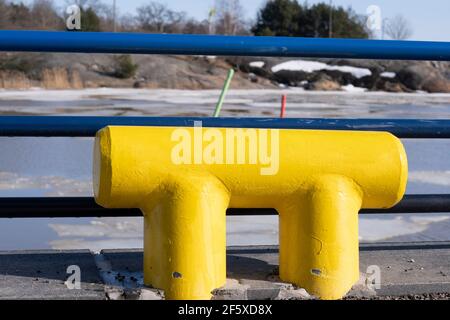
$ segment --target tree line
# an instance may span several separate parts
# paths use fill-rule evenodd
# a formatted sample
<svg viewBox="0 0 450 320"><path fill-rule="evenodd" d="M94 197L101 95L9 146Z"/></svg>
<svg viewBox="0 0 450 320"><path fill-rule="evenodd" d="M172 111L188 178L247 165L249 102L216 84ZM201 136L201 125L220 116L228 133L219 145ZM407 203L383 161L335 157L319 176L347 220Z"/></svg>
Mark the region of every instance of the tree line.
<svg viewBox="0 0 450 320"><path fill-rule="evenodd" d="M206 34L214 33L221 34L249 34L251 26L247 25L248 22L244 19L242 7L239 0L216 0L215 9L211 11L210 16L203 20L193 19L184 12L171 9L165 4L155 1L150 1L138 8L134 14L120 14L114 15L112 6L106 4L100 0L66 0L63 5L57 6L53 0L32 0L29 4L13 2L8 0L0 0L0 29L12 29L21 30L25 29L44 30L64 30L66 26L66 16L65 11L68 6L75 4L79 6L81 10L82 31L121 31L138 32Z"/></svg>
<svg viewBox="0 0 450 320"><path fill-rule="evenodd" d="M110 1L106 4L100 0L66 0L63 5L57 6L53 0L32 0L28 5L7 0L0 0L0 29L64 30L66 26L66 19L65 10L69 5L76 4L80 7L82 31L108 31L166 33L208 34L275 36L327 37L342 38L371 38L371 33L366 26L366 17L358 14L349 8L321 3L310 6L307 2L301 3L296 0L267 0L259 10L255 21L247 20L240 0L216 0L213 8L205 19L200 20L190 17L184 12L175 10L160 2L150 0L145 4L137 8L135 14L115 14ZM390 31L391 38L410 36L411 31L406 20L399 26L387 26L386 31ZM395 18L394 22L398 25L400 20Z"/></svg>

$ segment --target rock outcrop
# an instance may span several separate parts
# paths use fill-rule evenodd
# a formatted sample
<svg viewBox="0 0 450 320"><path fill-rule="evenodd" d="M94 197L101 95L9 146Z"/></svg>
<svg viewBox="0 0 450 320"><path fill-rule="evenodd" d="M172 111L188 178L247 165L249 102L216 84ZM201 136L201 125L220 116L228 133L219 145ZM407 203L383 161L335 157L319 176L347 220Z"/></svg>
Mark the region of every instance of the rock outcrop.
<svg viewBox="0 0 450 320"><path fill-rule="evenodd" d="M26 89L32 87L40 87L50 89L73 89L107 87L190 89L220 89L223 85L228 72L231 67L224 59L217 59L213 57L193 57L149 55L132 55L133 61L139 66L135 75L127 79L121 79L114 76L115 61L114 55L96 54L98 55L82 54L27 53L13 54L0 54L0 88L11 89ZM246 88L250 89L267 88L275 88L275 84L263 77L242 72L237 72L232 83L232 88Z"/></svg>
<svg viewBox="0 0 450 320"><path fill-rule="evenodd" d="M340 87L349 85L365 88L369 90L379 90L391 92L405 92L424 91L432 93L441 92L450 93L450 62L398 61L351 60L345 59L291 59L269 58L255 58L241 57L239 58L229 58L228 61L233 64L243 72L250 72L269 79L274 82L296 87L302 87L308 90L335 90L330 88L337 83Z"/></svg>
<svg viewBox="0 0 450 320"><path fill-rule="evenodd" d="M431 93L442 92L450 93L450 62L384 61L336 59L300 59L290 58L220 57L197 56L189 57L183 56L133 55L132 60L138 67L136 74L128 79L116 78L114 55L95 54L17 53L1 53L0 58L0 88L11 89L25 89L33 87L39 87L51 89L73 89L109 87L188 89L220 89L230 68L238 71L232 82L232 88L247 89L275 88L279 86L302 87L308 90L339 90L344 86L353 86L375 91L404 92L426 91Z"/></svg>

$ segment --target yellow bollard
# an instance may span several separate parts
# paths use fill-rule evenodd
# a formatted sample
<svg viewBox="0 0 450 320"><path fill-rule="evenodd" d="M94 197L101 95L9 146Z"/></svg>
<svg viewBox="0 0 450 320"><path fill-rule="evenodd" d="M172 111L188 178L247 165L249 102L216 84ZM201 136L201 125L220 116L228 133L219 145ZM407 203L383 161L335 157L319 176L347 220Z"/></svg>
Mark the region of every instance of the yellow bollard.
<svg viewBox="0 0 450 320"><path fill-rule="evenodd" d="M226 239L225 216L227 208L276 208L280 214L280 276L282 280L296 284L321 299L340 299L359 278L358 245L358 211L362 208L386 208L394 206L404 195L407 178L407 158L401 142L389 133L333 131L210 128L136 127L107 127L97 133L94 154L94 190L97 203L108 208L140 208L144 214L144 283L165 290L167 299L210 299L212 291L226 283Z"/></svg>

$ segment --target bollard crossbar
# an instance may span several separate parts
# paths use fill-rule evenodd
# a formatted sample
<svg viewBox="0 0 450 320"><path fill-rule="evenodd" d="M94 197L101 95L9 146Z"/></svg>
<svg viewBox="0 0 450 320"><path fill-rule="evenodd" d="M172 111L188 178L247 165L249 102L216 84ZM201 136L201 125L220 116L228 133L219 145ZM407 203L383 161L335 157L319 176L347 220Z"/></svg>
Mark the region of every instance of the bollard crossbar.
<svg viewBox="0 0 450 320"><path fill-rule="evenodd" d="M450 120L360 119L310 119L246 118L208 118L186 117L181 118L169 117L109 117L31 116L0 116L0 137L94 137L97 131L109 125L132 126L159 126L192 127L196 121L202 121L203 127L219 127L283 129L309 129L324 130L387 131L400 138L427 139L425 138L444 139L450 138ZM75 217L133 217L142 216L140 209L106 209L96 204L93 198L85 197L63 197L59 198L0 198L0 218L52 218ZM401 203L391 209L361 210L359 214L397 214L450 212L450 195L407 195ZM268 208L241 209L237 208L226 211L229 216L277 215L276 210Z"/></svg>
<svg viewBox="0 0 450 320"><path fill-rule="evenodd" d="M430 139L450 139L450 120L379 119L335 119L315 118L301 119L289 118L285 119L273 118L209 118L187 117L119 117L61 116L0 116L0 137L94 137L99 130L109 125L132 126L157 126L192 127L196 121L201 121L204 127L290 129L377 131L388 131L399 138ZM82 197L60 198L0 198L0 218L42 218L75 217L125 217L142 216L141 210L135 209L106 209L96 204L93 198ZM391 209L361 210L359 214L398 214L450 212L450 195L407 195L399 205ZM226 211L229 216L252 215L277 215L276 209L241 209L237 208Z"/></svg>

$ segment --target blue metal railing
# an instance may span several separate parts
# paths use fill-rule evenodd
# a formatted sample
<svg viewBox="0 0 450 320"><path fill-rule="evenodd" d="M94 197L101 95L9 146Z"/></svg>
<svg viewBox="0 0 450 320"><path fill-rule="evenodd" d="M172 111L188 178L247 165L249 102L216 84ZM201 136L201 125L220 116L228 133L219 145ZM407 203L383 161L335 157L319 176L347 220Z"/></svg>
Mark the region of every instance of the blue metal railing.
<svg viewBox="0 0 450 320"><path fill-rule="evenodd" d="M57 52L114 53L155 54L188 55L254 56L289 57L345 58L354 59L387 59L410 60L431 60L450 61L450 43L444 42L367 40L353 39L331 39L280 37L219 36L203 35L185 35L122 33L57 32L41 31L0 31L0 51Z"/></svg>
<svg viewBox="0 0 450 320"><path fill-rule="evenodd" d="M423 138L444 139L450 138L450 120L434 120L366 119L310 119L248 118L208 118L186 117L181 118L173 117L90 117L48 116L1 116L0 121L0 136L10 136L59 137L94 137L97 131L109 125L132 126L170 126L177 127L194 126L194 121L201 121L203 127L231 127L297 129L340 130L371 131L388 131L400 138Z"/></svg>
<svg viewBox="0 0 450 320"><path fill-rule="evenodd" d="M104 33L19 31L0 31L0 51L54 52L119 53L152 54L214 55L341 58L366 59L439 60L450 61L450 43L440 42L352 40L348 39L317 39L274 37L233 37L225 36ZM424 138L446 139L450 138L450 120L313 119L221 118L158 118L136 117L34 117L0 116L0 136L41 137L92 137L100 129L108 125L169 126L193 126L194 122L201 120L204 127L238 127L296 129L351 130L389 131L400 138ZM57 217L136 216L141 215L140 210L110 210L99 207L92 198L0 198L0 217ZM450 212L450 195L408 195L398 206L388 210L362 210L364 214L383 213ZM260 215L277 214L273 209L229 209L228 215Z"/></svg>
<svg viewBox="0 0 450 320"><path fill-rule="evenodd" d="M77 217L138 217L143 215L139 209L105 209L96 204L93 198L89 197L61 197L57 198L0 198L0 218L54 218ZM450 212L450 195L411 195L405 197L403 201L392 209L380 210L361 210L359 214L398 214L421 213ZM279 214L273 209L244 209L235 208L227 210L227 215L234 216L252 216L256 215L260 216L275 215Z"/></svg>

